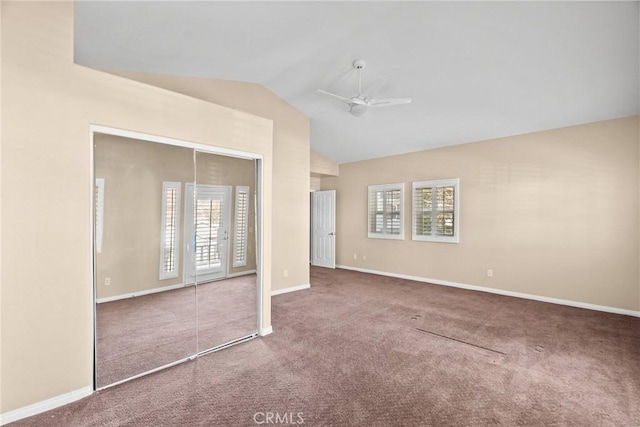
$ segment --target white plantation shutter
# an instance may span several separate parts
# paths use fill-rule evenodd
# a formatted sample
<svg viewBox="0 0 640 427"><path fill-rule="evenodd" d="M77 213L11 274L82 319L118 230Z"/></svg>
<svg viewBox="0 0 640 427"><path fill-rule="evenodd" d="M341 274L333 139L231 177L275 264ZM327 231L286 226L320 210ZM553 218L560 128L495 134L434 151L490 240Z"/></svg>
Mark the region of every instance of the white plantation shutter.
<svg viewBox="0 0 640 427"><path fill-rule="evenodd" d="M449 179L415 182L413 183L412 236L413 240L459 243L459 178Z"/></svg>
<svg viewBox="0 0 640 427"><path fill-rule="evenodd" d="M403 239L404 237L403 205L404 201L404 184L401 183L397 184L373 185L368 187L368 238Z"/></svg>
<svg viewBox="0 0 640 427"><path fill-rule="evenodd" d="M163 182L162 201L161 249L160 258L160 279L174 278L178 276L178 254L180 218L181 194L181 182Z"/></svg>
<svg viewBox="0 0 640 427"><path fill-rule="evenodd" d="M102 246L104 223L104 185L105 181L104 178L96 178L94 190L94 204L95 213L94 211L95 225L95 243L96 253L102 253Z"/></svg>
<svg viewBox="0 0 640 427"><path fill-rule="evenodd" d="M237 267L246 266L247 262L248 221L249 203L249 196L250 188L247 186L237 186L235 196L235 217L234 238L233 267Z"/></svg>

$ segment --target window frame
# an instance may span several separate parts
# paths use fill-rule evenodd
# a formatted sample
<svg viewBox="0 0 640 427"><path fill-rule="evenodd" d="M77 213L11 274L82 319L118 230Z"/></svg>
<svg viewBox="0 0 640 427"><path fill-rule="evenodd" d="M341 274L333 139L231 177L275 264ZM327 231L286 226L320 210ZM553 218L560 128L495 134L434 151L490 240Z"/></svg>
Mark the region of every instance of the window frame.
<svg viewBox="0 0 640 427"><path fill-rule="evenodd" d="M248 251L249 218L250 192L250 186L236 186L234 202L234 236L232 266L234 268L243 267L247 265ZM238 220L239 222L241 212L238 208L239 197L242 193L246 195L246 202L244 208L244 219L245 225L244 230L244 234L242 237L243 251L243 257L241 261L237 259L239 239L238 238Z"/></svg>
<svg viewBox="0 0 640 427"><path fill-rule="evenodd" d="M412 240L417 241L439 242L446 243L459 243L460 239L460 201L460 189L459 178L451 178L447 179L441 179L412 182L412 207L411 211L412 219ZM420 189L431 188L435 190L438 187L454 187L454 207L453 211L454 219L453 223L454 231L453 236L442 236L434 234L437 227L433 226L431 235L416 234L417 225L418 207L416 203L416 191ZM437 203L432 203L432 218L435 218L438 212L437 207ZM434 195L434 201L436 196Z"/></svg>
<svg viewBox="0 0 640 427"><path fill-rule="evenodd" d="M180 240L181 218L181 209L182 205L181 198L182 182L163 181L161 199L162 197L160 244L160 252L159 275L160 280L175 278L179 276L180 256ZM167 190L172 188L175 189L174 214L175 223L173 241L173 253L174 261L172 270L165 270L166 243L167 217Z"/></svg>
<svg viewBox="0 0 640 427"><path fill-rule="evenodd" d="M391 184L368 185L367 193L367 222L366 220L367 234L368 238L400 240L404 240L404 205L405 201L404 196L404 183L395 183ZM381 232L371 232L371 224L372 214L377 214L378 211L372 211L372 197L374 193L381 191L394 191L399 189L400 193L399 209L398 213L399 219L399 234L393 234L387 231L387 226L383 225L384 230ZM392 212L388 212L383 209L381 212L383 216ZM387 221L383 218L384 225Z"/></svg>

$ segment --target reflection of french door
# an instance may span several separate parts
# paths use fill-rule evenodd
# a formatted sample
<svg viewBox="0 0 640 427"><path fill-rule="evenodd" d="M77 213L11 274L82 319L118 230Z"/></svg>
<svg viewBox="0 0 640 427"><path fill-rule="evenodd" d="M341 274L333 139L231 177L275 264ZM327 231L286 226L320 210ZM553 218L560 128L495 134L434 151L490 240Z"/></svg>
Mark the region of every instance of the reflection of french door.
<svg viewBox="0 0 640 427"><path fill-rule="evenodd" d="M225 278L227 273L230 207L230 187L226 186L206 185L195 185L187 184L186 188L185 209L185 283L204 282Z"/></svg>

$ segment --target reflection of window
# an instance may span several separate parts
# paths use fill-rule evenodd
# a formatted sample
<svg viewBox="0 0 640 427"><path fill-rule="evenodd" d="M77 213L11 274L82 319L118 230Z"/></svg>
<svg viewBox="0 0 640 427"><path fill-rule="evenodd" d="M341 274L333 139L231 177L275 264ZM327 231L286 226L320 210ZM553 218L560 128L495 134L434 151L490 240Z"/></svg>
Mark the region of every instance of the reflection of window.
<svg viewBox="0 0 640 427"><path fill-rule="evenodd" d="M95 213L94 211L95 219L95 241L96 253L101 253L102 249L103 230L104 218L104 178L96 178L95 183L94 191Z"/></svg>
<svg viewBox="0 0 640 427"><path fill-rule="evenodd" d="M195 258L196 268L208 270L219 266L221 262L221 254L219 250L218 240L224 236L219 236L219 232L222 227L222 222L223 218L222 211L222 198L200 197L196 201L196 207L195 219L196 223L195 236Z"/></svg>
<svg viewBox="0 0 640 427"><path fill-rule="evenodd" d="M402 215L404 195L404 184L374 185L368 187L368 238L403 239L403 215Z"/></svg>
<svg viewBox="0 0 640 427"><path fill-rule="evenodd" d="M417 182L413 182L413 227L412 240L459 243L459 179L449 179Z"/></svg>
<svg viewBox="0 0 640 427"><path fill-rule="evenodd" d="M246 266L247 262L247 242L248 232L249 186L236 186L235 201L235 218L233 267L237 267Z"/></svg>
<svg viewBox="0 0 640 427"><path fill-rule="evenodd" d="M160 279L164 279L173 278L178 276L178 251L179 237L180 215L181 182L163 182L162 203L161 247L160 264Z"/></svg>

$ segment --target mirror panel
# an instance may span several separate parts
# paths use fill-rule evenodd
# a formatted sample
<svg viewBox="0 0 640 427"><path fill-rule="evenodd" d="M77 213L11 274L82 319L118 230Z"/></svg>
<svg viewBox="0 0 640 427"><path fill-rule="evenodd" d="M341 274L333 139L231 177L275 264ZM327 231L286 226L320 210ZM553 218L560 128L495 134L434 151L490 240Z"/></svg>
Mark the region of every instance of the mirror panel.
<svg viewBox="0 0 640 427"><path fill-rule="evenodd" d="M187 187L195 181L194 156L192 149L102 134L94 134L94 159L96 183L95 267L96 323L96 386L100 388L194 355L197 351L196 302L196 290L185 278L185 272L194 269L186 266L188 258L184 256L189 239L185 237L185 202Z"/></svg>
<svg viewBox="0 0 640 427"><path fill-rule="evenodd" d="M195 245L194 258L195 279L197 283L198 336L198 351L203 352L257 333L256 223L256 161L200 152L195 152L196 188L193 194L194 241Z"/></svg>

